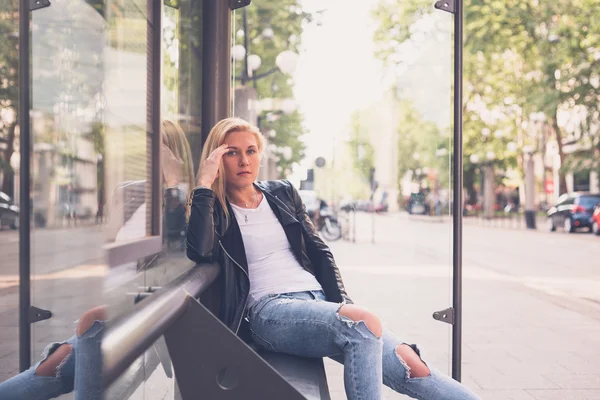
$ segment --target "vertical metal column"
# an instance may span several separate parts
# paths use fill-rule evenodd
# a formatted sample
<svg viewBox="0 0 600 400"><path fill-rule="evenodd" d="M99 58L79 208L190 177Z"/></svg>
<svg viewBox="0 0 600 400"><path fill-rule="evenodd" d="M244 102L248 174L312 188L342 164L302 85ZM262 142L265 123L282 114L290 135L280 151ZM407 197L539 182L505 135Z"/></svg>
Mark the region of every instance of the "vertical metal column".
<svg viewBox="0 0 600 400"><path fill-rule="evenodd" d="M463 117L462 113L463 91L463 0L455 0L454 31L454 136L453 145L454 149L453 166L454 181L453 194L453 297L454 319L452 341L452 376L456 381L461 381L462 341L462 270L463 186Z"/></svg>
<svg viewBox="0 0 600 400"><path fill-rule="evenodd" d="M204 143L212 126L221 119L228 117L231 112L231 96L230 92L231 84L231 62L230 58L231 38L231 10L227 0L204 0L203 29L203 50L204 56L202 69L202 143Z"/></svg>
<svg viewBox="0 0 600 400"><path fill-rule="evenodd" d="M463 0L438 0L435 4L435 8L454 14L454 105L453 168L453 235L453 304L451 308L433 313L433 318L452 324L452 376L456 381L461 381L462 341L462 246L463 200L463 119L462 111L463 99L463 84L462 80L463 68Z"/></svg>
<svg viewBox="0 0 600 400"><path fill-rule="evenodd" d="M19 222L19 348L19 371L24 371L30 367L31 355L31 328L29 315L30 307L30 216L31 212L30 193L30 111L30 12L28 0L20 0L19 5L19 108L18 112L20 136L20 171L19 205L20 209Z"/></svg>
<svg viewBox="0 0 600 400"><path fill-rule="evenodd" d="M161 54L162 46L162 1L151 0L147 0L147 7L149 19L147 29L147 39L150 45L147 57L147 81L149 85L147 95L151 98L147 99L148 108L147 106L147 119L151 127L151 160L150 183L149 187L152 212L150 228L150 234L153 236L161 236L162 214L162 202L163 194L161 182L162 178L161 165L161 147L162 143L161 130L162 125L161 116L162 58Z"/></svg>

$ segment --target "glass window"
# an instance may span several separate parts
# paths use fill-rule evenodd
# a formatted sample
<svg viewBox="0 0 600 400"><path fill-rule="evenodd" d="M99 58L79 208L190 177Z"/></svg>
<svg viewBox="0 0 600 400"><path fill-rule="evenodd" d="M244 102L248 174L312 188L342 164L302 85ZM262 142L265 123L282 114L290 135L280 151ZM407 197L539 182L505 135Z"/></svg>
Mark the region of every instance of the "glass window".
<svg viewBox="0 0 600 400"><path fill-rule="evenodd" d="M0 383L17 372L19 367L18 340L19 335L17 306L19 302L18 291L18 282L10 278L19 275L19 234L18 229L20 216L18 206L19 194L20 165L18 115L19 88L18 81L19 59L18 55L19 35L19 0L2 0L0 4L0 192L0 252L2 259L0 263L0 294L0 313L2 321L2 346L5 350L0 362ZM14 199L17 204L11 205Z"/></svg>
<svg viewBox="0 0 600 400"><path fill-rule="evenodd" d="M163 201L162 210L162 252L145 265L145 286L162 286L193 266L193 262L188 259L185 252L185 238L187 226L186 204L191 190L195 185L195 173L201 153L201 107L202 93L201 70L202 60L201 56L202 32L201 15L203 1L185 0L177 2L166 2L163 7L162 32L162 117L161 168Z"/></svg>
<svg viewBox="0 0 600 400"><path fill-rule="evenodd" d="M580 205L587 209L591 209L596 205L600 203L600 196L581 196L578 201L579 205Z"/></svg>
<svg viewBox="0 0 600 400"><path fill-rule="evenodd" d="M159 248L155 253L112 269L106 285L106 298L111 307L111 316L126 313L134 307L134 294L162 287L195 265L185 254L185 237L187 225L186 205L190 190L194 185L195 170L201 154L202 12L203 0L166 1L162 6L161 55L161 74L148 75L146 63L152 61L146 49L149 24L135 1L116 1L108 8L125 7L127 12L109 14L109 46L112 56L110 74L117 78L107 96L113 95L116 108L114 116L107 97L107 109L117 127L112 134L116 139L111 148L116 163L112 172L129 202L123 204L124 219L134 219L137 211L137 223L130 224L136 238L148 234L148 208L142 212L150 186L146 177L150 172L150 166L158 162L160 156L161 168L159 181L153 183L160 186L162 197L162 235ZM176 389L168 370L172 369L164 341L161 337L132 367L145 381L159 379L163 382L158 389L169 398ZM145 132L147 113L146 102L150 92L146 82L155 78L161 81L161 122L160 153L152 156ZM156 386L145 384L138 391L156 395ZM114 398L120 398L120 384L109 390ZM124 94L119 79L128 81L125 87L131 89ZM126 102L128 109L121 108Z"/></svg>
<svg viewBox="0 0 600 400"><path fill-rule="evenodd" d="M32 220L31 243L31 304L52 312L52 318L32 324L32 362L36 362L45 346L50 342L66 340L74 334L76 323L85 311L102 304L102 285L106 271L103 249L103 230L100 224L104 183L103 176L105 117L104 96L105 74L105 20L101 12L83 0L53 2L49 7L33 11L31 19L31 136L32 146L30 155Z"/></svg>

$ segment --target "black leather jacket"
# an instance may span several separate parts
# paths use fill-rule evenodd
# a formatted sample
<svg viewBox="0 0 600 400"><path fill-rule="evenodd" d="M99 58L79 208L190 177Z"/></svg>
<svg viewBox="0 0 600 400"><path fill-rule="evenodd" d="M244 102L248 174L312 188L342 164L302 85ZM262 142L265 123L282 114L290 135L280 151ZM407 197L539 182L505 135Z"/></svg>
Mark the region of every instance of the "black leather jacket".
<svg viewBox="0 0 600 400"><path fill-rule="evenodd" d="M225 216L222 206L211 189L199 188L194 191L192 198L192 205L187 234L187 256L196 263L218 262L221 266L221 272L214 284L201 296L201 302L227 326L238 335L245 336L246 328L244 324L249 287L248 266L240 229L230 205L226 203L229 210L229 226L225 227ZM263 193L268 203L282 225L294 255L303 267L315 276L325 292L328 301L352 303L345 290L340 273L329 248L320 238L307 214L306 209L297 191L289 181L266 181L255 184Z"/></svg>

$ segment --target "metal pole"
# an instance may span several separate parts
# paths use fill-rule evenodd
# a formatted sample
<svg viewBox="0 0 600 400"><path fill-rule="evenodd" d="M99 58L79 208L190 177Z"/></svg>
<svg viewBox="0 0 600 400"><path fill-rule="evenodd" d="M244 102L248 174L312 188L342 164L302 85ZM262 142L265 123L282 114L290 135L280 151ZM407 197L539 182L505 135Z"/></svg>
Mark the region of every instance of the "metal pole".
<svg viewBox="0 0 600 400"><path fill-rule="evenodd" d="M355 243L356 241L356 209L353 209L353 220L352 229L353 227L352 242Z"/></svg>
<svg viewBox="0 0 600 400"><path fill-rule="evenodd" d="M152 133L152 161L151 178L153 183L151 193L152 216L151 221L151 235L156 236L161 236L162 214L162 204L163 194L161 185L155 183L161 181L162 177L161 167L161 147L162 143L161 128L161 90L162 82L161 78L162 62L161 52L162 40L162 1L152 1L147 4L149 15L152 19L148 27L151 31L150 56L147 62L147 69L149 73L151 81L151 98L149 99L150 109L148 110L151 114L148 119L151 125Z"/></svg>
<svg viewBox="0 0 600 400"><path fill-rule="evenodd" d="M536 194L535 191L535 175L534 156L532 153L528 153L526 161L525 176L526 185L525 183L526 200L525 215L526 225L527 229L536 229L536 222L535 199Z"/></svg>
<svg viewBox="0 0 600 400"><path fill-rule="evenodd" d="M454 28L454 141L454 169L453 236L453 297L454 319L452 341L452 378L461 382L462 323L462 239L463 207L463 154L462 129L463 125L462 114L462 94L463 84L462 80L463 64L463 0L456 0L455 5Z"/></svg>
<svg viewBox="0 0 600 400"><path fill-rule="evenodd" d="M375 215L376 213L374 204L373 203L372 218L372 242L374 245L375 241Z"/></svg>
<svg viewBox="0 0 600 400"><path fill-rule="evenodd" d="M244 43L245 52L244 59L244 69L241 76L242 78L242 84L244 87L249 79L248 68L249 41L248 38L248 30L247 13L247 9L245 6L243 9L243 21Z"/></svg>
<svg viewBox="0 0 600 400"><path fill-rule="evenodd" d="M211 129L218 121L231 115L231 103L230 99L231 83L231 62L230 58L231 42L231 9L226 1L209 0L204 2L203 30L202 91L202 143L204 143Z"/></svg>
<svg viewBox="0 0 600 400"><path fill-rule="evenodd" d="M19 222L19 354L19 368L21 372L26 370L30 367L31 355L31 330L29 314L30 306L30 187L30 72L30 13L28 0L20 0L19 19L19 108L18 112L20 135L20 184L19 205L20 209Z"/></svg>

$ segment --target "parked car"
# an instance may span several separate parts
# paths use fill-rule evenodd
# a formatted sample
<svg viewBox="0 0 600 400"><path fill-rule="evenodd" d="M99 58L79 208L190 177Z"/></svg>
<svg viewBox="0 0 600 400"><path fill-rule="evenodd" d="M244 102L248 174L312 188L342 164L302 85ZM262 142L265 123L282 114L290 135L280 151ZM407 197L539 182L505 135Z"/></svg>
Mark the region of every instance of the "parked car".
<svg viewBox="0 0 600 400"><path fill-rule="evenodd" d="M0 191L0 229L5 227L9 227L13 229L18 229L19 223L19 210L18 206L14 205L13 199L5 193Z"/></svg>
<svg viewBox="0 0 600 400"><path fill-rule="evenodd" d="M557 227L562 227L565 232L573 232L580 228L586 228L592 231L592 215L594 211L594 207L600 203L600 194L594 194L583 192L576 192L562 195L557 199L557 204L550 208L547 213L548 219L548 227L550 231L555 231Z"/></svg>
<svg viewBox="0 0 600 400"><path fill-rule="evenodd" d="M597 204L594 209L592 217L592 232L597 235L600 235L600 204Z"/></svg>

